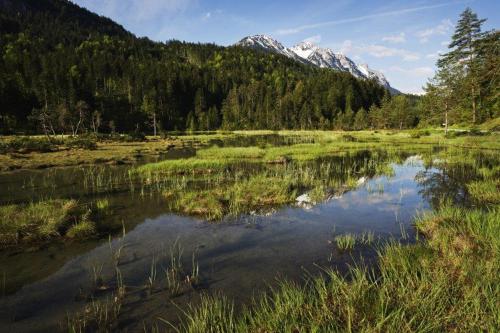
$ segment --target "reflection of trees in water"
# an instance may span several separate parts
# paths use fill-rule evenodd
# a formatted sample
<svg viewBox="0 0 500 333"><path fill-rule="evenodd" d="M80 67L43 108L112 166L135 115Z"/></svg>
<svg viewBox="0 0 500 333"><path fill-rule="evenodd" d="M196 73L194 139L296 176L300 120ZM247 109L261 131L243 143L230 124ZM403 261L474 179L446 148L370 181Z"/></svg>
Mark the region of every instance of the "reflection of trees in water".
<svg viewBox="0 0 500 333"><path fill-rule="evenodd" d="M348 151L344 154L336 156L332 156L322 157L308 163L313 173L316 178L322 178L333 179L344 182L351 176L363 176L372 177L376 175L377 171L377 167L391 162L395 160L395 156L388 154L387 150L364 149L362 150ZM331 168L325 168L328 164Z"/></svg>
<svg viewBox="0 0 500 333"><path fill-rule="evenodd" d="M469 204L469 196L466 185L469 182L479 179L480 177L475 166L471 164L454 164L450 165L444 164L432 167L426 167L426 169L417 173L415 180L419 185L420 189L419 192L435 209L442 200L450 200L455 204L465 206Z"/></svg>

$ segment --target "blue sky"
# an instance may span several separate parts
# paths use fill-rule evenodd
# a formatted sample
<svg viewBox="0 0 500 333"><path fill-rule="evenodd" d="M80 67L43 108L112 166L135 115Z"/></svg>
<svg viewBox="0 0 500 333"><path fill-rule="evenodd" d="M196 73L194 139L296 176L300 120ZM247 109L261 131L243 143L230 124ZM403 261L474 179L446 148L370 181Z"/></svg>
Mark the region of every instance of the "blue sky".
<svg viewBox="0 0 500 333"><path fill-rule="evenodd" d="M310 40L323 47L330 47L336 52L342 52L358 63L367 63L372 68L382 71L393 86L405 92L420 93L422 87L435 70L435 62L439 53L445 51L459 14L469 5L481 18L489 18L483 27L487 30L500 27L500 0L429 1L413 1L295 0L254 0L250 1L220 0L74 0L74 2L97 13L111 18L139 36L145 36L158 41L176 39L194 42L212 42L222 45L231 45L247 35L266 33L290 47L303 40Z"/></svg>

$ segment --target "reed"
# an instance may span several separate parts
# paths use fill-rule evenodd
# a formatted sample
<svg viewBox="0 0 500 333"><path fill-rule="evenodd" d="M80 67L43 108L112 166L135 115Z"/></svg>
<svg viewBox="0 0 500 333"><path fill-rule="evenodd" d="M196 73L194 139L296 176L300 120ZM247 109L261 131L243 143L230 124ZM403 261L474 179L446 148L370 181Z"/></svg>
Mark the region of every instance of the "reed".
<svg viewBox="0 0 500 333"><path fill-rule="evenodd" d="M157 274L157 264L155 256L153 256L152 261L150 267L149 273L146 284L147 290L148 288L149 295L152 295L154 288L155 283Z"/></svg>

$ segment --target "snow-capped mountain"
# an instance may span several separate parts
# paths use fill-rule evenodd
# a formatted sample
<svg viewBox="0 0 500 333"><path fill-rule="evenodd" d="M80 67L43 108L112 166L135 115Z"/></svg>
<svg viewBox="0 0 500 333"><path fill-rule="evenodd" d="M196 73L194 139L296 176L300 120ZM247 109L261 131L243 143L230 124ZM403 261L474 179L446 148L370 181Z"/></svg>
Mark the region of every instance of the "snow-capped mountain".
<svg viewBox="0 0 500 333"><path fill-rule="evenodd" d="M284 55L288 57L304 63L304 59L300 57L296 54L290 49L284 46L279 42L272 38L266 35L255 35L246 37L239 41L236 45L258 49L269 52L272 52Z"/></svg>
<svg viewBox="0 0 500 333"><path fill-rule="evenodd" d="M369 68L367 64L358 65L342 53L336 53L332 50L328 48L322 48L310 42L303 42L298 44L291 48L284 47L281 43L270 37L265 35L256 35L246 37L235 45L250 47L276 53L281 54L299 61L317 66L321 68L329 68L350 73L357 78L370 79L374 79L382 85L387 88L394 94L400 93L399 91L391 87L388 81L382 73Z"/></svg>
<svg viewBox="0 0 500 333"><path fill-rule="evenodd" d="M358 66L358 68L362 73L365 76L371 79L373 78L375 79L383 85L389 88L392 88L384 75L380 72L369 68L367 64L362 64Z"/></svg>
<svg viewBox="0 0 500 333"><path fill-rule="evenodd" d="M322 48L310 42L303 42L291 48L294 53L315 65L322 68L330 68L349 72L358 78L365 77L363 73L354 62L344 55L340 53L334 53L330 48Z"/></svg>

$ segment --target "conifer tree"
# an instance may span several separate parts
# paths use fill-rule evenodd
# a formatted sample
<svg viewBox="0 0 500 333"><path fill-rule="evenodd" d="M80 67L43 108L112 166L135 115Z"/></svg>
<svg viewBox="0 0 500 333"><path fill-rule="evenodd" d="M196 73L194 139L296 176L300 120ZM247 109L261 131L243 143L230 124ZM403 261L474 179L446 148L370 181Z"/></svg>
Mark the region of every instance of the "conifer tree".
<svg viewBox="0 0 500 333"><path fill-rule="evenodd" d="M360 108L357 112L354 118L354 122L353 127L354 130L360 130L367 129L368 127L368 117L367 112L364 108Z"/></svg>
<svg viewBox="0 0 500 333"><path fill-rule="evenodd" d="M469 86L472 111L472 122L475 123L477 118L477 102L479 89L478 85L477 70L478 42L484 34L481 31L481 25L487 20L478 18L477 14L473 12L470 8L466 8L461 14L450 43L449 46L450 51L441 58L438 62L438 67L441 69L451 65L461 66L462 70L467 74L467 79L465 83Z"/></svg>

